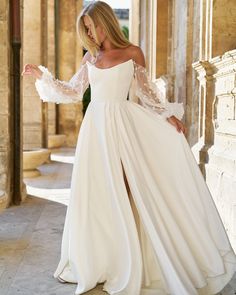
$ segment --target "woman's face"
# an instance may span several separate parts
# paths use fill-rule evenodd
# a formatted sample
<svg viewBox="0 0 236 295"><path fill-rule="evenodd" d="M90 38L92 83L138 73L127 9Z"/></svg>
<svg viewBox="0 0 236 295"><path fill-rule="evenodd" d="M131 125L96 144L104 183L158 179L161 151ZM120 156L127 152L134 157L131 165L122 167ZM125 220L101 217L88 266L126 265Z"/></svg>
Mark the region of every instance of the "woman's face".
<svg viewBox="0 0 236 295"><path fill-rule="evenodd" d="M93 27L91 19L86 15L83 18L84 24L87 29L87 33L89 37L90 37L93 42L97 43L96 41L95 32L93 31ZM98 25L99 26L95 26L96 33L98 41L98 45L100 45L105 39L105 35L101 27Z"/></svg>

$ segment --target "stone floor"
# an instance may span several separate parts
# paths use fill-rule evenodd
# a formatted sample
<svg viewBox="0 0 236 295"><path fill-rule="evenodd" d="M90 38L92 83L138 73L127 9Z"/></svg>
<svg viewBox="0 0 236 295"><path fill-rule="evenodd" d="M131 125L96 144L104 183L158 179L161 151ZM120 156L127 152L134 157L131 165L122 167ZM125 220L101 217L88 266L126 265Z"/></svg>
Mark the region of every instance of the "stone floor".
<svg viewBox="0 0 236 295"><path fill-rule="evenodd" d="M0 216L0 295L70 295L74 294L76 288L76 284L63 284L57 281L52 275L55 270L60 256L60 250L61 240L66 210L66 205L68 204L74 149L64 149L54 152L52 156L53 161L40 167L42 175L36 178L29 179L25 179L28 195L25 202L20 206L11 207L3 212ZM96 288L84 294L93 295L103 295L108 293L102 291L102 284L99 284Z"/></svg>
<svg viewBox="0 0 236 295"><path fill-rule="evenodd" d="M66 207L65 205L36 197L28 196L24 204L19 207L12 207L0 215L0 225L1 223L0 233L0 295L66 295L73 294L76 288L76 284L62 284L53 277L53 272L57 265L60 253L60 245ZM102 283L95 289L85 294L98 295L107 294L102 291Z"/></svg>
<svg viewBox="0 0 236 295"><path fill-rule="evenodd" d="M33 179L26 179L27 190L29 194L25 202L20 206L15 206L5 210L0 216L0 295L73 295L76 288L76 284L61 284L53 277L53 273L57 265L60 254L60 247L66 209L66 204L68 203L70 182L72 168L71 161L71 155L68 157L68 152L66 150L63 158L63 153L56 158L58 162L53 161L40 167L42 174L40 177ZM223 295L234 295L236 288L236 276L231 281L221 293ZM98 284L96 288L84 294L93 295L101 295L108 294L102 291L102 284Z"/></svg>

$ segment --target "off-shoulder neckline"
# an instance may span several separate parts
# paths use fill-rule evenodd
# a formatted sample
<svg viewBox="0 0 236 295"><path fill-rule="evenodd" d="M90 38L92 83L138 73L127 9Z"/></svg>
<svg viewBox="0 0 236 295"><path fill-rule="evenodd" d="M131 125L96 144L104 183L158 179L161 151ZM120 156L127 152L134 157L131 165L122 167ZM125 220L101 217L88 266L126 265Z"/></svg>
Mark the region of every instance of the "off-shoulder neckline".
<svg viewBox="0 0 236 295"><path fill-rule="evenodd" d="M132 61L133 64L135 64L135 61L131 58L129 59L128 60L115 65L107 68L102 68L95 66L96 65L92 63L87 60L86 63L94 67L99 70L107 70L112 69L119 66L123 65L131 61Z"/></svg>

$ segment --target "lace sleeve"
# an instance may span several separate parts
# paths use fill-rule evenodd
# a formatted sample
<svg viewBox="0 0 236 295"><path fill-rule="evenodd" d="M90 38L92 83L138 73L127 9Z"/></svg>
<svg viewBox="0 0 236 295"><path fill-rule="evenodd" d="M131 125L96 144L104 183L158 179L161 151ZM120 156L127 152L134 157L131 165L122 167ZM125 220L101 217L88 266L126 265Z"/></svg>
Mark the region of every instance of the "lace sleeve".
<svg viewBox="0 0 236 295"><path fill-rule="evenodd" d="M83 64L80 68L75 74L68 82L59 80L54 78L52 74L45 67L40 65L39 68L43 73L41 78L36 80L35 85L37 90L40 97L44 102L63 103L76 103L82 100L83 95L89 84L88 77L87 65Z"/></svg>
<svg viewBox="0 0 236 295"><path fill-rule="evenodd" d="M160 114L162 117L167 118L173 115L180 120L182 119L184 112L183 103L179 103L175 102L171 103L165 98L163 94L154 82L151 81L145 68L142 66L134 62L135 86L135 93L139 98L142 105L153 112Z"/></svg>

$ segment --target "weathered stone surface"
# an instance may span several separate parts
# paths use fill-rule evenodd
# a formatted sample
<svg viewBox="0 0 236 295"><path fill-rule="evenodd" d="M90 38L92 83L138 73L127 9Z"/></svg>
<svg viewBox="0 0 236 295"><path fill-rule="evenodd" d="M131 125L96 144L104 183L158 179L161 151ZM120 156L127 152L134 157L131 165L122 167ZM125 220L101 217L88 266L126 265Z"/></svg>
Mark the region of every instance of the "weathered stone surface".
<svg viewBox="0 0 236 295"><path fill-rule="evenodd" d="M205 173L206 180L218 209L222 218L228 234L234 248L236 251L236 218L235 203L236 183L235 179L236 171L236 108L235 109L236 102L234 92L236 81L236 49L226 53L222 56L215 57L207 62L201 62L195 66L199 73L200 87L205 89L201 92L200 100L201 98L205 105L201 110L199 115L202 119L203 124L202 127L203 143L201 147L200 154L205 150L205 157L201 164Z"/></svg>
<svg viewBox="0 0 236 295"><path fill-rule="evenodd" d="M212 26L212 56L214 57L222 54L230 50L235 49L236 27L236 9L235 0L223 0L219 1L213 1L213 6L212 19L213 17Z"/></svg>
<svg viewBox="0 0 236 295"><path fill-rule="evenodd" d="M30 96L28 96L24 95L23 107L24 113L23 111L24 119L24 129L28 127L28 125L40 125L38 131L41 132L40 128L42 121L42 115L41 111L42 101L40 100L38 95ZM34 105L34 108L32 108L32 105Z"/></svg>
<svg viewBox="0 0 236 295"><path fill-rule="evenodd" d="M78 52L78 47L76 33L77 4L75 0L71 1L64 1L60 1L59 10L60 24L58 38L59 44L58 53L58 74L60 79L67 81L73 76L76 71L76 67L78 63L76 55L76 52ZM59 106L59 133L67 135L66 142L66 146L75 146L77 139L78 134L82 119L81 105L73 104L69 104L65 105L61 104Z"/></svg>
<svg viewBox="0 0 236 295"><path fill-rule="evenodd" d="M56 202L34 197L27 197L26 201L19 207L13 207L6 210L0 217L1 228L0 233L1 238L0 241L0 275L1 295L58 295L73 294L76 288L76 284L61 284L52 276L55 270L60 257L60 252L61 240L66 210L66 206ZM98 284L98 286L86 294L91 295L102 295L106 294L102 289L103 284Z"/></svg>
<svg viewBox="0 0 236 295"><path fill-rule="evenodd" d="M8 155L9 157L7 150L5 151L0 151L0 174L7 173L8 167Z"/></svg>
<svg viewBox="0 0 236 295"><path fill-rule="evenodd" d="M156 59L156 73L157 77L164 75L167 73L167 67L168 47L168 4L169 3L164 0L158 0L157 3L157 33L156 40L157 38Z"/></svg>
<svg viewBox="0 0 236 295"><path fill-rule="evenodd" d="M10 136L12 131L9 129L10 125L10 115L11 117L10 100L11 91L10 86L10 56L9 52L10 48L9 37L9 25L10 25L8 16L9 14L9 1L1 0L0 7L0 34L1 38L0 47L0 65L1 63L0 72L0 123L0 187L0 208L1 210L7 206L10 200L10 175L7 173L10 171L11 157L10 140Z"/></svg>
<svg viewBox="0 0 236 295"><path fill-rule="evenodd" d="M7 15L6 12L8 9L9 1L3 1L1 0L0 5L0 21L5 20L6 20Z"/></svg>
<svg viewBox="0 0 236 295"><path fill-rule="evenodd" d="M0 147L2 147L6 149L9 144L9 134L10 136L9 129L9 120L8 115L0 115L1 120L0 129Z"/></svg>
<svg viewBox="0 0 236 295"><path fill-rule="evenodd" d="M6 191L0 190L0 213L5 209L8 203L9 199L6 193ZM3 267L1 265L0 263L0 277L3 272Z"/></svg>
<svg viewBox="0 0 236 295"><path fill-rule="evenodd" d="M42 103L36 91L34 81L35 83L35 78L26 76L23 79L23 139L24 149L34 148L38 148L42 147ZM24 32L23 37L23 64L32 63L37 65L41 64L41 57L42 59L41 50L42 45L41 40L41 34L43 23L41 12L41 0L32 1L28 0L24 0L24 11L23 18L24 16L23 28Z"/></svg>
<svg viewBox="0 0 236 295"><path fill-rule="evenodd" d="M49 0L48 3L48 41L47 48L48 46L47 55L47 65L48 67L52 72L55 77L55 63L56 59L55 42L55 20L54 9L55 1L53 0ZM48 103L48 134L55 134L56 132L56 105L52 103Z"/></svg>
<svg viewBox="0 0 236 295"><path fill-rule="evenodd" d="M217 95L216 102L216 116L218 121L221 120L233 120L235 117L235 98L233 95L229 95L225 94L226 95ZM224 131L227 132L227 130Z"/></svg>
<svg viewBox="0 0 236 295"><path fill-rule="evenodd" d="M4 91L0 90L0 116L8 113L9 107L9 94Z"/></svg>
<svg viewBox="0 0 236 295"><path fill-rule="evenodd" d="M7 172L3 173L1 173L0 176L0 186L1 190L6 191L7 189L7 180L8 180L7 176Z"/></svg>

